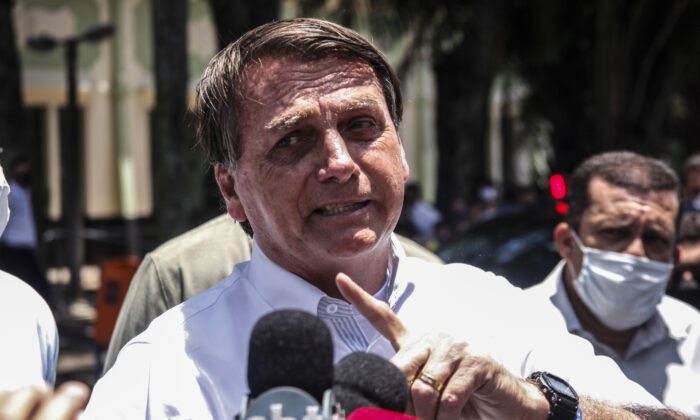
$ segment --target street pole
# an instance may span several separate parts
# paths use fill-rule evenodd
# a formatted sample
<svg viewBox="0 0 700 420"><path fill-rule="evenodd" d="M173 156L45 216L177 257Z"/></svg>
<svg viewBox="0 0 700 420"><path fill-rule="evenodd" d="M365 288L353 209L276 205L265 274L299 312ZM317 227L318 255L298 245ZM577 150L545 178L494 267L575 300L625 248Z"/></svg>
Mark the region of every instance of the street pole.
<svg viewBox="0 0 700 420"><path fill-rule="evenodd" d="M77 99L77 39L71 38L64 41L67 72L67 103L65 137L61 139L62 183L63 194L62 211L66 245L65 251L70 274L69 297L73 299L82 298L83 294L80 278L80 271L84 257L84 244L82 239L83 223L83 168L82 149Z"/></svg>
<svg viewBox="0 0 700 420"><path fill-rule="evenodd" d="M77 51L80 42L85 41L95 43L112 35L115 27L110 23L100 23L94 25L78 35L62 39L44 34L28 37L27 42L29 47L38 51L49 51L61 45L65 48L67 91L67 107L64 121L66 126L62 129L60 150L61 160L62 217L63 221L65 246L64 250L65 262L68 266L70 273L70 282L68 290L69 297L73 300L84 297L80 276L80 271L84 260L85 248L83 238L83 231L84 175L82 133L78 110L77 97Z"/></svg>

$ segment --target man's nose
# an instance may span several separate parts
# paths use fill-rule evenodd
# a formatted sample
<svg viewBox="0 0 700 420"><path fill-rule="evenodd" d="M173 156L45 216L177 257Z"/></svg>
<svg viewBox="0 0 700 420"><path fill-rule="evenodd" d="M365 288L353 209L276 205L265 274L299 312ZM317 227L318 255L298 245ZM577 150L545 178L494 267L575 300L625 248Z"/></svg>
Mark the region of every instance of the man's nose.
<svg viewBox="0 0 700 420"><path fill-rule="evenodd" d="M320 182L326 182L331 181L340 182L344 182L351 178L353 174L360 170L357 166L348 149L345 141L338 131L334 130L330 130L325 136L323 142L322 161L318 173L318 178Z"/></svg>
<svg viewBox="0 0 700 420"><path fill-rule="evenodd" d="M642 238L638 237L634 237L628 245L624 252L624 253L635 256L640 257L647 257Z"/></svg>

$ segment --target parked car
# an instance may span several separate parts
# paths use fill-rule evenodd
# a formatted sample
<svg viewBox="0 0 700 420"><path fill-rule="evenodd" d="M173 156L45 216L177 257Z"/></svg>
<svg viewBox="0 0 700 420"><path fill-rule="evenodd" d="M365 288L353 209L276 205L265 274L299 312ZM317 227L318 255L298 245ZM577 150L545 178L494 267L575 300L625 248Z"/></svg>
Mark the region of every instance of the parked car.
<svg viewBox="0 0 700 420"><path fill-rule="evenodd" d="M489 219L475 224L462 236L449 242L436 251L446 263L457 262L467 263L503 276L516 286L526 288L542 281L560 259L553 238L553 228L564 218L555 209L555 203L549 199L525 206L503 211Z"/></svg>

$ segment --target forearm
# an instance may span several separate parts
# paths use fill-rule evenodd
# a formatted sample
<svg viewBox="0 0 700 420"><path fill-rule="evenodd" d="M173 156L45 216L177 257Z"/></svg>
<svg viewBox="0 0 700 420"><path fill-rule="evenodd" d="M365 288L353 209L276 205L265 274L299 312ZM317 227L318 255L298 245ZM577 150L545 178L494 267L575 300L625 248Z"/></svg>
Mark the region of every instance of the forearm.
<svg viewBox="0 0 700 420"><path fill-rule="evenodd" d="M624 420L693 420L680 412L669 409L635 405L626 406L622 407L594 400L587 397L581 397L580 401L580 405L584 420L603 420L607 419Z"/></svg>
<svg viewBox="0 0 700 420"><path fill-rule="evenodd" d="M643 419L625 408L602 402L583 396L579 399L579 405L581 409L583 420L605 420L609 419L620 420L636 420Z"/></svg>
<svg viewBox="0 0 700 420"><path fill-rule="evenodd" d="M637 415L641 420L692 420L690 417L682 413L671 409L665 408L662 409L635 405L630 406L625 406L625 409Z"/></svg>

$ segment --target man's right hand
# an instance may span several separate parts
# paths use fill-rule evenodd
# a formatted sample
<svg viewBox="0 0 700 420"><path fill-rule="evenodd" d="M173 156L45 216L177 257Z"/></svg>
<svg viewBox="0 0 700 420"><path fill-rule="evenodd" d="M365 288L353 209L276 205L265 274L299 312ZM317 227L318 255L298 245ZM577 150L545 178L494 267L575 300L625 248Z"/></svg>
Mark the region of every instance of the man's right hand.
<svg viewBox="0 0 700 420"><path fill-rule="evenodd" d="M490 357L474 353L467 343L457 341L447 334L413 335L385 303L375 299L356 284L347 276L341 273L336 278L336 283L343 296L360 311L380 333L390 341L397 352L391 361L403 371L410 383L411 403L408 413L424 419L498 419L545 420L549 413L549 405L544 396L535 385L514 376Z"/></svg>

